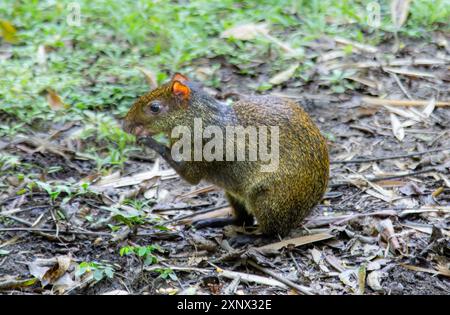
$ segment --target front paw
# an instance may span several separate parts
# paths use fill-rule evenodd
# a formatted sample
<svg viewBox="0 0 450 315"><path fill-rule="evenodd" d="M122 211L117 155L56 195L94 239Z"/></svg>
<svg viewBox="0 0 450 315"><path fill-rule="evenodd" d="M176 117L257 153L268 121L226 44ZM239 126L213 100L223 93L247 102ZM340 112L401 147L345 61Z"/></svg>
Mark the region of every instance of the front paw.
<svg viewBox="0 0 450 315"><path fill-rule="evenodd" d="M165 146L158 142L154 139L151 137L147 136L145 137L139 137L137 140L137 144L140 145L144 145L152 149L161 155L163 155L167 150L167 148Z"/></svg>

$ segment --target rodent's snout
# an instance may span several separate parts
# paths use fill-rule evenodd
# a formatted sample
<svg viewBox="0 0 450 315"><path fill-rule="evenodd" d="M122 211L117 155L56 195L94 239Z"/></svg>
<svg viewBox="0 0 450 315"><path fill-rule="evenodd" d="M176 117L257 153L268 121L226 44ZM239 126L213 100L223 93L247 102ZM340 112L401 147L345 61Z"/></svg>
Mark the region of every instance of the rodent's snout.
<svg viewBox="0 0 450 315"><path fill-rule="evenodd" d="M148 136L149 134L145 128L141 125L137 125L127 120L124 120L122 123L122 127L125 132L132 134L138 137L144 136Z"/></svg>
<svg viewBox="0 0 450 315"><path fill-rule="evenodd" d="M125 120L122 121L122 128L125 132L129 133L133 133L134 126L133 125L131 122L125 119Z"/></svg>

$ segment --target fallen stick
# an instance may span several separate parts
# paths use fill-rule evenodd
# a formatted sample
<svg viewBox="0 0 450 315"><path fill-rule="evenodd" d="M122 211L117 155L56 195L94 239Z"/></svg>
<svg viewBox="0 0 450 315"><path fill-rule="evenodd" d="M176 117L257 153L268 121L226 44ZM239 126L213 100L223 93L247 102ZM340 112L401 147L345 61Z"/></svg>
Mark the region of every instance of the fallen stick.
<svg viewBox="0 0 450 315"><path fill-rule="evenodd" d="M432 153L440 152L450 150L450 147L443 147L445 148L434 149L403 154L393 155L389 156L385 156L370 158L360 158L349 160L345 160L331 161L330 164L342 164L363 163L372 162L385 160L396 159L412 157L420 156Z"/></svg>
<svg viewBox="0 0 450 315"><path fill-rule="evenodd" d="M208 274L212 272L214 270L208 269L204 269L193 267L184 267L168 265L160 266L162 265L155 265L153 266L144 266L144 270L147 271L154 271L163 268L168 268L175 271L194 272L198 272L204 274Z"/></svg>
<svg viewBox="0 0 450 315"><path fill-rule="evenodd" d="M379 181L395 179L407 177L417 175L434 172L438 172L439 174L439 171L437 167L433 167L431 168L430 168L418 171L395 175L390 176L376 177L370 177L366 176L366 180L374 182ZM334 188L353 184L352 181L341 181L343 182L331 183L327 186L330 188Z"/></svg>
<svg viewBox="0 0 450 315"><path fill-rule="evenodd" d="M245 273L226 270L216 266L219 277L220 276L233 280L239 277L241 282L250 283L255 283L272 287L275 286L284 289L288 289L288 285L287 287L283 282L269 278L251 274Z"/></svg>
<svg viewBox="0 0 450 315"><path fill-rule="evenodd" d="M361 101L370 105L377 105L381 106L385 105L398 106L426 106L429 102L429 100L393 100L371 97L363 97ZM450 106L450 102L446 101L436 101L436 106L439 107L446 107Z"/></svg>
<svg viewBox="0 0 450 315"><path fill-rule="evenodd" d="M222 209L227 207L227 205L222 205L224 206L217 206L201 210L197 210L193 213L178 217L179 218L172 219L161 223L164 225L168 224L182 220L189 218L191 218L199 215L204 214L215 211L219 209Z"/></svg>
<svg viewBox="0 0 450 315"><path fill-rule="evenodd" d="M34 228L14 227L12 228L0 228L0 232L14 232L18 231L35 232L57 233L56 229L42 228ZM110 233L102 232L80 231L74 231L60 230L58 231L59 233L68 234L82 235L97 236L111 236L111 234Z"/></svg>
<svg viewBox="0 0 450 315"><path fill-rule="evenodd" d="M247 264L248 264L256 269L269 275L278 281L294 289L299 292L303 293L306 295L313 295L315 294L312 289L309 288L304 286L299 285L287 279L282 277L268 269L258 265L257 263L251 260L247 260Z"/></svg>

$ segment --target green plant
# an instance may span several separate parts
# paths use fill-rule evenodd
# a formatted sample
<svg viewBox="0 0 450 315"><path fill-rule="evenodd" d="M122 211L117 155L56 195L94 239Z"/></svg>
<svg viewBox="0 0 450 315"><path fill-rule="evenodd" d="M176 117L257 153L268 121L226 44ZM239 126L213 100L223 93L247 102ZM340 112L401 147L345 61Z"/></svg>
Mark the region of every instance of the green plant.
<svg viewBox="0 0 450 315"><path fill-rule="evenodd" d="M133 254L137 256L145 265L150 265L154 264L158 262L158 258L153 253L156 251L163 253L164 251L160 246L156 245L149 245L147 246L126 246L121 248L120 251L120 256L128 255Z"/></svg>
<svg viewBox="0 0 450 315"><path fill-rule="evenodd" d="M169 278L174 281L177 281L178 279L175 272L170 268L162 268L154 270L159 273L161 278L163 279L167 279Z"/></svg>
<svg viewBox="0 0 450 315"><path fill-rule="evenodd" d="M102 207L102 209L109 211L113 214L113 218L116 220L125 224L131 228L137 225L141 225L145 223L146 221L146 214L133 208L126 208L126 210L113 207Z"/></svg>
<svg viewBox="0 0 450 315"><path fill-rule="evenodd" d="M61 202L66 203L71 199L81 195L90 194L95 194L95 192L90 190L88 183L80 183L82 184L74 183L68 183L64 181L52 182L43 182L38 180L28 184L28 189L33 190L34 187L37 187L45 191L53 202L57 200L62 194L65 196Z"/></svg>
<svg viewBox="0 0 450 315"><path fill-rule="evenodd" d="M105 278L113 279L114 275L115 272L114 269L110 264L97 262L81 262L77 267L75 274L75 275L79 277L92 272L94 280L98 282Z"/></svg>
<svg viewBox="0 0 450 315"><path fill-rule="evenodd" d="M53 185L49 183L45 182L37 181L33 183L35 184L40 188L47 192L47 193L52 201L55 201L60 195L60 194L64 192L67 195L70 200L72 193L71 187L67 185L57 184Z"/></svg>
<svg viewBox="0 0 450 315"><path fill-rule="evenodd" d="M20 165L20 161L18 157L8 154L0 152L0 171L4 171L15 168L16 167Z"/></svg>
<svg viewBox="0 0 450 315"><path fill-rule="evenodd" d="M333 92L338 93L343 93L348 89L354 89L354 88L353 84L349 82L346 78L352 75L353 73L349 71L333 70L331 74L327 76L322 77L322 80L326 83L324 84L329 85Z"/></svg>

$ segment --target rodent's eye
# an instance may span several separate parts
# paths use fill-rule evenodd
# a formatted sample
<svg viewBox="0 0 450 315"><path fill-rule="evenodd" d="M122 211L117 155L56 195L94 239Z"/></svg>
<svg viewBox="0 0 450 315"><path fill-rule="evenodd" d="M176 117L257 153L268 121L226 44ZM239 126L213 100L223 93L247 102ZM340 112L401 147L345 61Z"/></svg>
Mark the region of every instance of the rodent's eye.
<svg viewBox="0 0 450 315"><path fill-rule="evenodd" d="M161 108L162 107L160 102L158 101L154 101L150 103L149 104L147 107L148 111L153 114L156 114L160 112Z"/></svg>

